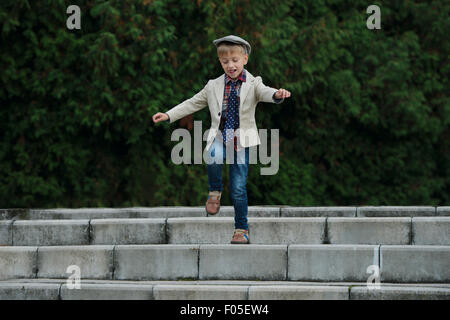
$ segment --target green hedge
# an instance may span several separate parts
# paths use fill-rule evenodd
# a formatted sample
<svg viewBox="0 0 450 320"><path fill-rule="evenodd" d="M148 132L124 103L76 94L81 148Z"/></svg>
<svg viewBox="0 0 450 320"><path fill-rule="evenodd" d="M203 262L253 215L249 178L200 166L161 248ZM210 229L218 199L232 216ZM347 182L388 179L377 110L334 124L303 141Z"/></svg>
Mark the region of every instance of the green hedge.
<svg viewBox="0 0 450 320"><path fill-rule="evenodd" d="M209 110L205 109L173 124L153 124L151 117L157 112L164 112L196 93L211 79L223 74L211 41L228 34L239 34L253 45L247 69L253 74L262 76L266 85L288 88L293 96L281 105L259 104L255 118L259 128L280 129L280 167L277 175L260 176L260 164L251 166L247 183L249 204L320 205L449 205L450 137L449 63L450 47L448 39L450 3L442 1L376 1L381 9L381 30L367 30L366 25L368 1L329 0L299 1L114 0L109 1L3 0L0 5L1 48L0 61L0 119L2 127L0 147L0 207L46 207L204 205L208 188L206 165L174 165L170 159L171 149L178 143L170 140L172 131L180 127L192 128L193 120L203 120L203 131L210 126ZM81 30L68 30L66 9L71 3L81 7ZM227 192L229 168L224 168L224 180ZM232 205L228 195L223 198L223 204Z"/></svg>

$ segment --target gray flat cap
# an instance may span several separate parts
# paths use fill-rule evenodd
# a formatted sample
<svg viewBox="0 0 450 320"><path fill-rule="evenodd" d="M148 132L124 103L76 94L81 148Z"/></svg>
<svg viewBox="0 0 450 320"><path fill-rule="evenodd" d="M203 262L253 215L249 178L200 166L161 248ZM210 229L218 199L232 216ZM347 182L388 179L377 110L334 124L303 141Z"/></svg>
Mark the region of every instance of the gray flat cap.
<svg viewBox="0 0 450 320"><path fill-rule="evenodd" d="M250 54L251 50L251 47L249 43L245 40L237 36L233 35L230 35L214 40L213 43L217 48L221 42L230 42L238 44L243 45L246 50L247 54Z"/></svg>

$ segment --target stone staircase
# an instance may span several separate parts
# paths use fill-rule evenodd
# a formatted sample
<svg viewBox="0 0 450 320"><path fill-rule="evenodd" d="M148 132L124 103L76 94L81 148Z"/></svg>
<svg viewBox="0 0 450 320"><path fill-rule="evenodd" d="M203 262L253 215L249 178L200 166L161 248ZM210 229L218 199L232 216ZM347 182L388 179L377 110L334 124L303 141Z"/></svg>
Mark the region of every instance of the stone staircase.
<svg viewBox="0 0 450 320"><path fill-rule="evenodd" d="M224 206L218 216L208 217L203 207L192 207L45 209L0 209L0 299L231 299L235 300L282 299L450 299L450 207L305 207L269 206L249 207L250 245L229 245L234 227L234 208ZM73 265L80 271L81 288L73 288Z"/></svg>

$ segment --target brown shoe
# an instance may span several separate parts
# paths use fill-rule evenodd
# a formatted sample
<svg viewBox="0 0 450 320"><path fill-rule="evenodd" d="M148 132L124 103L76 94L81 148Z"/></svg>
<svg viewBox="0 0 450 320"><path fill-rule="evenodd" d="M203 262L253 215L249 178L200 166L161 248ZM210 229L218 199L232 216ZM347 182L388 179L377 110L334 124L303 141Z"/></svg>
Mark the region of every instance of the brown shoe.
<svg viewBox="0 0 450 320"><path fill-rule="evenodd" d="M236 229L234 232L231 242L231 244L248 244L249 242L249 234L248 230L242 229Z"/></svg>
<svg viewBox="0 0 450 320"><path fill-rule="evenodd" d="M219 191L210 191L208 195L208 198L206 202L206 212L211 215L214 215L218 213L220 209L220 204L221 192Z"/></svg>

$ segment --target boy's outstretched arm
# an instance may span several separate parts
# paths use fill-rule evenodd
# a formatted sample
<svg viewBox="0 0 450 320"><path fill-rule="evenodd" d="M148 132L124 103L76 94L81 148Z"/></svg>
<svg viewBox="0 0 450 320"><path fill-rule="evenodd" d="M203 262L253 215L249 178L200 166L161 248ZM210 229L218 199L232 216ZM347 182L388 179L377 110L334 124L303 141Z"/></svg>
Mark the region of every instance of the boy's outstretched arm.
<svg viewBox="0 0 450 320"><path fill-rule="evenodd" d="M280 88L274 95L274 96L276 99L280 99L289 98L291 94L290 91L286 90L287 89Z"/></svg>
<svg viewBox="0 0 450 320"><path fill-rule="evenodd" d="M290 97L291 93L287 90L281 88L278 90L274 88L264 85L262 81L262 78L258 76L259 77L256 77L257 84L256 85L256 92L258 101L263 102L276 103L278 104L283 102L285 98L286 98Z"/></svg>
<svg viewBox="0 0 450 320"><path fill-rule="evenodd" d="M169 116L165 113L164 113L159 112L152 116L152 118L154 123L159 123L157 122L165 121L169 120Z"/></svg>
<svg viewBox="0 0 450 320"><path fill-rule="evenodd" d="M153 121L156 123L161 121L165 121L169 120L170 124L186 116L194 113L202 109L208 105L207 94L206 90L207 84L201 91L196 94L191 98L184 101L171 109L165 113L158 113L153 116Z"/></svg>

